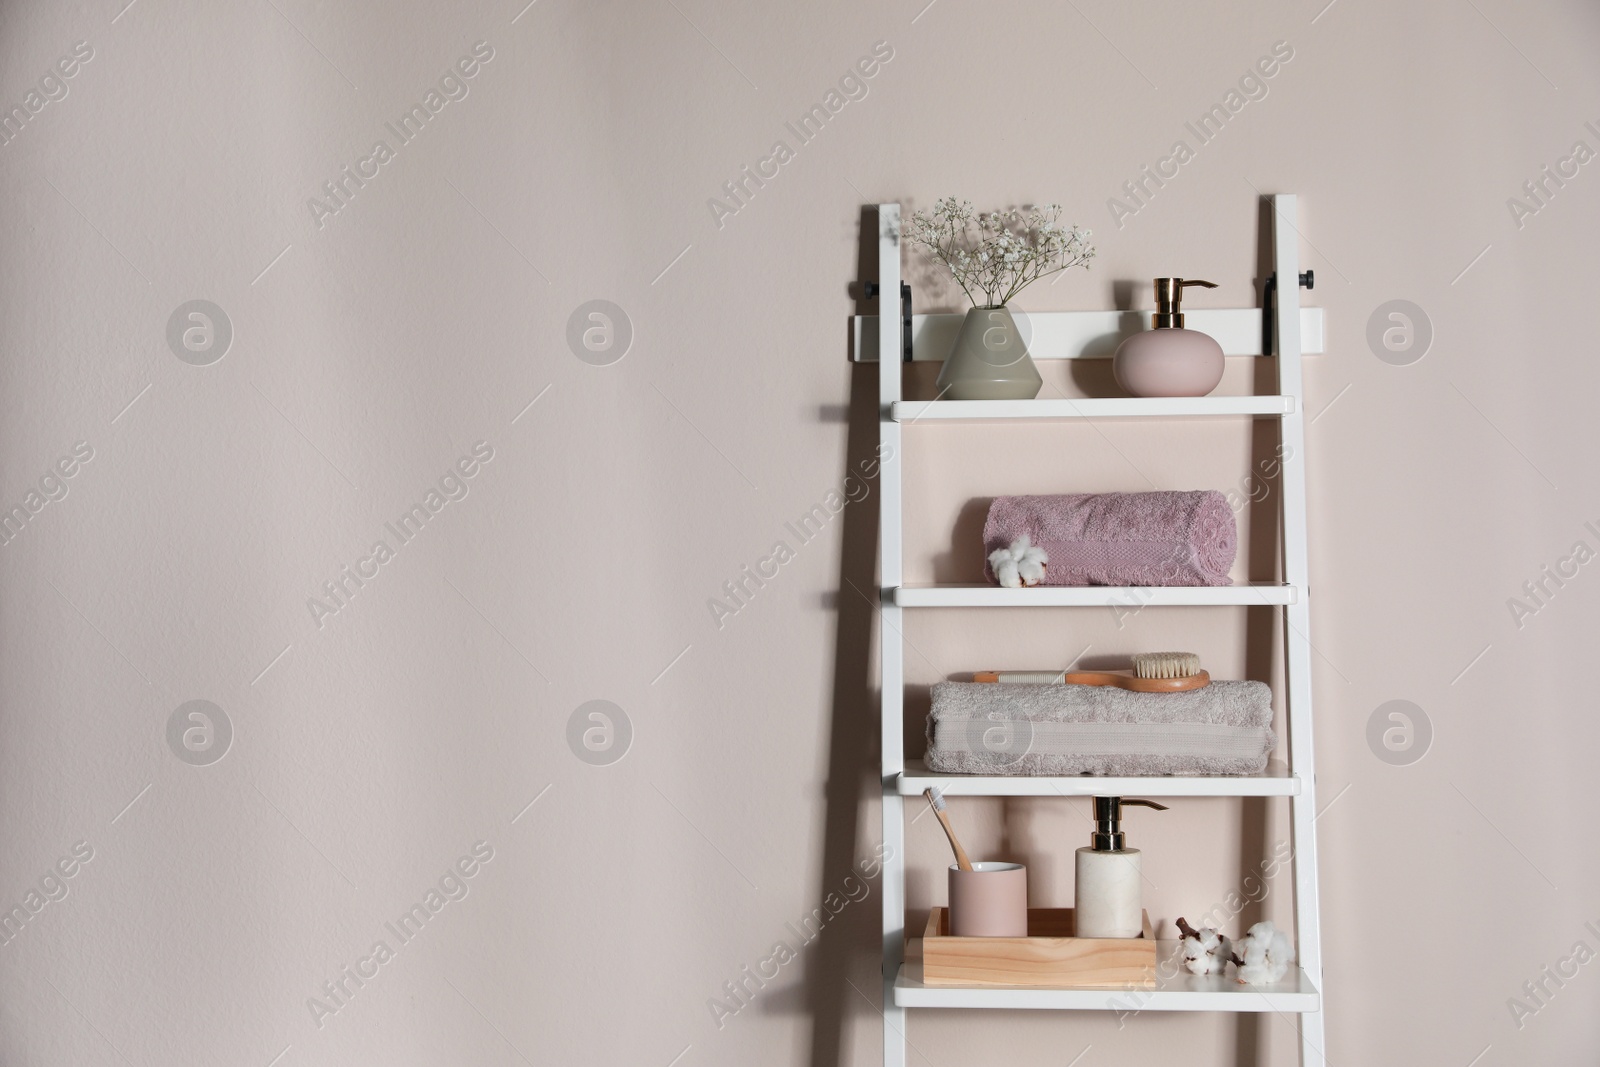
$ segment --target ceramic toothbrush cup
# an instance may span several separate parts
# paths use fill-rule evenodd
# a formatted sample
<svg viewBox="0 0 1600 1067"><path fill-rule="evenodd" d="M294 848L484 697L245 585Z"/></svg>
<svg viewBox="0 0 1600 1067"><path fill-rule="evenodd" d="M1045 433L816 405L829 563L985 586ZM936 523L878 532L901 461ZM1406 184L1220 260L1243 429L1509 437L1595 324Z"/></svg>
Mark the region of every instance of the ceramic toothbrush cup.
<svg viewBox="0 0 1600 1067"><path fill-rule="evenodd" d="M954 863L949 870L949 931L952 936L979 937L1026 937L1028 928L1026 867L1016 863L984 861L972 863L973 871L963 871Z"/></svg>

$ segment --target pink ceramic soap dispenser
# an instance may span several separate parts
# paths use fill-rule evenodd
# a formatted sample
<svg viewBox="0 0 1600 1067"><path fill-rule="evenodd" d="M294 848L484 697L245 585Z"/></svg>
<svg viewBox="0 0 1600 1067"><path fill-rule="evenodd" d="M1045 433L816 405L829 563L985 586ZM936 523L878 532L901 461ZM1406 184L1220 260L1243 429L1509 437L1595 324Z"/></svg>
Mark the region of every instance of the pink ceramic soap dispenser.
<svg viewBox="0 0 1600 1067"><path fill-rule="evenodd" d="M1214 339L1201 332L1183 328L1182 291L1185 286L1218 287L1209 281L1174 278L1158 278L1153 281L1157 309L1152 315L1152 329L1135 334L1120 343L1113 360L1113 373L1119 385L1136 397L1195 397L1207 395L1220 381L1226 364L1222 349Z"/></svg>

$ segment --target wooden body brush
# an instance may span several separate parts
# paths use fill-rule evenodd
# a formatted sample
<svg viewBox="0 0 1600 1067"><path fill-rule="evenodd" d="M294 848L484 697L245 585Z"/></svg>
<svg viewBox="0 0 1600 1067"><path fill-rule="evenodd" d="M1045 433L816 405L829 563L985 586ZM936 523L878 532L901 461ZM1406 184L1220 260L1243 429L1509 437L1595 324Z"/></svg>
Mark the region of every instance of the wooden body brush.
<svg viewBox="0 0 1600 1067"><path fill-rule="evenodd" d="M973 675L974 682L990 682L1113 686L1135 692L1158 693L1189 691L1207 686L1210 682L1210 675L1201 668L1198 654L1184 652L1136 653L1132 658L1132 670L1051 672L1043 671L994 672L978 672Z"/></svg>

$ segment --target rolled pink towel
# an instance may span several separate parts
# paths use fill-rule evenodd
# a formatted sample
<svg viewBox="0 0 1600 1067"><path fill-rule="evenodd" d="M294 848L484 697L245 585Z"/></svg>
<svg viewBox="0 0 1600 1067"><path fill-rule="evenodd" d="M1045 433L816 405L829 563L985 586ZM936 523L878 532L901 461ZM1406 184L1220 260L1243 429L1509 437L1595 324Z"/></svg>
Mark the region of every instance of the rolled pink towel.
<svg viewBox="0 0 1600 1067"><path fill-rule="evenodd" d="M1208 490L997 497L989 509L984 532L985 554L1007 546L1024 533L1049 556L1043 584L1051 586L1113 585L1118 586L1217 586L1231 584L1229 573L1237 554L1237 531L1234 515L1221 492ZM996 580L986 564L986 577Z"/></svg>

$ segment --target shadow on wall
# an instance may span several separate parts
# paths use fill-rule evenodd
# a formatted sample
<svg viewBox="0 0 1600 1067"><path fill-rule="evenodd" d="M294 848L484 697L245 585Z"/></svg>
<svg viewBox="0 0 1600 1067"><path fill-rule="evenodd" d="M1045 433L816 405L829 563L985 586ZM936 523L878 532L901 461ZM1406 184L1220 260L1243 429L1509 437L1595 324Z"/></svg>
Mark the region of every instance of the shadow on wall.
<svg viewBox="0 0 1600 1067"><path fill-rule="evenodd" d="M873 683L873 641L876 615L878 507L857 507L844 509L842 520L832 699L821 876L815 900L836 892L861 857L872 855L877 833L861 841L863 800L880 796L877 692ZM842 911L816 943L806 969L807 999L812 1018L811 1067L837 1067L841 1064L844 1028L854 1002L864 998L877 1010L883 986L880 977L880 902L877 885L869 898ZM878 442L877 365L853 363L843 477L876 457ZM875 278L878 218L875 207L862 209L858 278ZM858 314L876 314L878 302L854 291Z"/></svg>

